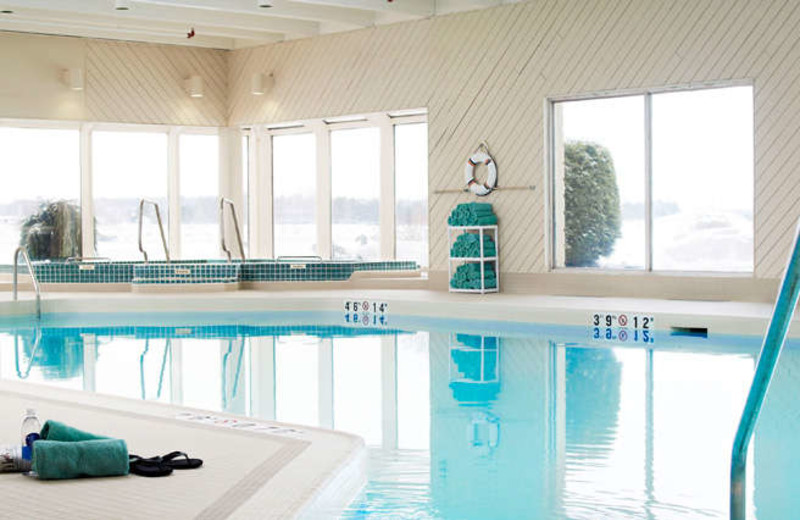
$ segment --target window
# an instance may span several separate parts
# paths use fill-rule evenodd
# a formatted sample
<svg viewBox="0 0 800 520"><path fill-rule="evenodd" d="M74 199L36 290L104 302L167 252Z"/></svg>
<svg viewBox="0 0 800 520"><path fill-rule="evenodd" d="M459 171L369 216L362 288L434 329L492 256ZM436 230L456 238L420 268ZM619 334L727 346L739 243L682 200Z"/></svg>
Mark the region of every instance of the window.
<svg viewBox="0 0 800 520"><path fill-rule="evenodd" d="M395 167L395 189L396 259L401 260L414 260L421 266L428 266L428 213L427 209L428 181L427 123L400 124L394 127Z"/></svg>
<svg viewBox="0 0 800 520"><path fill-rule="evenodd" d="M752 87L745 86L709 89L643 93L639 95L553 102L553 113L554 266L646 270L745 272L753 270L753 124Z"/></svg>
<svg viewBox="0 0 800 520"><path fill-rule="evenodd" d="M316 151L315 136L310 133L278 135L272 137L273 168L274 256L317 255L316 197Z"/></svg>
<svg viewBox="0 0 800 520"><path fill-rule="evenodd" d="M80 147L78 130L5 127L0 129L0 174L3 179L3 188L0 192L0 264L11 264L14 250L21 244L27 247L32 259L63 258L81 255L80 187Z"/></svg>
<svg viewBox="0 0 800 520"><path fill-rule="evenodd" d="M96 227L96 255L117 259L142 259L138 247L138 209L139 199L146 198L159 204L166 234L168 225L167 188L167 157L168 141L166 133L98 131L92 134L93 186ZM143 245L152 260L165 258L153 208L146 208L143 229Z"/></svg>
<svg viewBox="0 0 800 520"><path fill-rule="evenodd" d="M669 93L652 96L653 154L653 268L662 270L727 271L753 271L753 120L752 89L748 87Z"/></svg>
<svg viewBox="0 0 800 520"><path fill-rule="evenodd" d="M380 256L380 230L379 215L380 193L380 132L377 127L337 130L331 132L332 221L333 259L366 260L378 260Z"/></svg>
<svg viewBox="0 0 800 520"><path fill-rule="evenodd" d="M250 142L256 149L251 151L253 179L258 178L256 165L262 160L270 161L272 179L259 179L260 190L272 186L272 207L263 214L253 207L253 213L272 229L272 244L258 244L262 252L271 250L273 257L317 255L325 259L365 261L390 260L414 260L421 266L428 265L428 178L427 123L424 109L398 113L382 113L293 123L248 130L264 137ZM268 234L251 233L262 240ZM253 193L251 203L259 196Z"/></svg>
<svg viewBox="0 0 800 520"><path fill-rule="evenodd" d="M180 193L180 235L181 257L185 259L213 259L221 256L218 214L219 180L219 137L214 135L184 134L179 137ZM232 251L238 254L238 247L234 243Z"/></svg>

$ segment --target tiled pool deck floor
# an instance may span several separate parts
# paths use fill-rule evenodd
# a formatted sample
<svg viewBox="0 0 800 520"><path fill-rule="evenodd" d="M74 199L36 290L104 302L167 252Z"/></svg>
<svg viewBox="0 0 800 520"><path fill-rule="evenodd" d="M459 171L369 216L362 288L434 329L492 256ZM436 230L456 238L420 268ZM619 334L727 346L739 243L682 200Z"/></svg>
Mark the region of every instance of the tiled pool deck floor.
<svg viewBox="0 0 800 520"><path fill-rule="evenodd" d="M257 419L246 419L218 413L210 416L205 412L162 404L3 380L0 384L0 411L7 417L18 416L20 410L34 407L43 419L55 419L87 431L124 439L131 453L149 456L180 450L204 460L204 465L196 470L175 473L167 478L148 479L134 476L56 481L41 481L13 473L0 475L5 498L14 497L0 513L0 518L18 518L21 510L26 518L52 518L56 517L94 519L117 518L268 518L315 517L342 507L359 491L365 479L365 454L362 440L353 435L307 427L291 427ZM15 421L4 421L0 428L0 439L7 443L19 436L19 424Z"/></svg>

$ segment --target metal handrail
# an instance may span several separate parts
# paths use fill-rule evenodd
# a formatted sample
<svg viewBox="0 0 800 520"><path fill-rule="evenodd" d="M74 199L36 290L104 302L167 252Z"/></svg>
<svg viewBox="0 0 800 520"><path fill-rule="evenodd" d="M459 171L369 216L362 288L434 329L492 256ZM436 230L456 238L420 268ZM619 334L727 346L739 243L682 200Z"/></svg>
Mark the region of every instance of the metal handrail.
<svg viewBox="0 0 800 520"><path fill-rule="evenodd" d="M746 468L748 448L771 380L788 332L800 294L800 221L799 221L790 255L772 315L757 363L754 377L737 431L733 445L731 462L730 505L730 520L744 520L746 516L745 506Z"/></svg>
<svg viewBox="0 0 800 520"><path fill-rule="evenodd" d="M220 234L221 246L223 251L227 256L228 262L232 262L232 254L227 246L224 216L224 209L226 204L230 206L232 218L242 261L246 259L238 221L234 202L231 200L220 196L219 205L219 214Z"/></svg>
<svg viewBox="0 0 800 520"><path fill-rule="evenodd" d="M166 238L160 213L159 205L154 201L142 198L139 203L138 218L138 243L139 251L143 254L145 263L149 261L148 255L143 246L142 236L143 228L143 211L145 204L150 204L154 207L161 238L167 262L170 262L170 256Z"/></svg>
<svg viewBox="0 0 800 520"><path fill-rule="evenodd" d="M39 284L31 261L27 250L24 246L20 246L15 250L13 264L13 276L12 280L13 296L13 300L17 302L18 296L18 264L19 256L22 255L28 269L31 278L35 293L36 316L39 320L41 317L41 293Z"/></svg>

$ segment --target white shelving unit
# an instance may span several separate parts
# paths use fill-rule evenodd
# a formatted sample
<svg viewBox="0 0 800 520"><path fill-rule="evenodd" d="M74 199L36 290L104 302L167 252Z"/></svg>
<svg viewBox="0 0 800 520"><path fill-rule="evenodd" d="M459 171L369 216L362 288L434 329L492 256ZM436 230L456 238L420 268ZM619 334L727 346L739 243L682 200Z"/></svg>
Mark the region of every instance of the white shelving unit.
<svg viewBox="0 0 800 520"><path fill-rule="evenodd" d="M499 234L497 225L490 226L448 226L448 253L455 241L460 235L467 233L473 233L478 234L481 253L479 257L457 257L449 256L448 267L448 287L450 292L473 293L477 293L482 294L499 292L500 288L499 252ZM450 287L450 281L457 266L466 263L480 263L481 287L477 289L461 289ZM484 270L485 263L494 263L494 268L496 281L496 287L489 288L485 287ZM485 234L491 237L495 245L495 256L488 257L484 255L483 247Z"/></svg>

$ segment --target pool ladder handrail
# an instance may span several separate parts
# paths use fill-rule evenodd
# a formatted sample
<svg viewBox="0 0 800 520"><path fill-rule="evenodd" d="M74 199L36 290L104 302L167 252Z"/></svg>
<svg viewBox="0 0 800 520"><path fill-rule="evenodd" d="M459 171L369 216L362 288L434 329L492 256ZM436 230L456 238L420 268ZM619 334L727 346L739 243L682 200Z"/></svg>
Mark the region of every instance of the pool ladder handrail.
<svg viewBox="0 0 800 520"><path fill-rule="evenodd" d="M15 250L13 262L12 289L13 297L13 301L18 301L18 266L19 256L22 255L30 275L35 293L35 311L37 320L41 318L41 292L37 277L26 247L20 246Z"/></svg>
<svg viewBox="0 0 800 520"><path fill-rule="evenodd" d="M148 255L143 246L143 212L145 204L149 204L154 207L162 243L164 249L166 260L169 264L170 260L170 255L160 213L160 209L158 203L148 199L142 198L139 203L138 210L138 243L139 251L143 254L145 264L149 261Z"/></svg>
<svg viewBox="0 0 800 520"><path fill-rule="evenodd" d="M235 205L233 201L224 197L220 197L219 202L219 217L220 233L221 247L224 253L226 254L228 262L232 262L232 254L227 245L224 216L224 209L227 204L230 208L236 237L240 252L241 260L245 261L246 258L240 231Z"/></svg>
<svg viewBox="0 0 800 520"><path fill-rule="evenodd" d="M730 483L730 520L744 520L746 516L746 498L745 494L747 454L749 445L767 392L788 333L800 294L800 220L798 223L793 244L778 295L757 363L754 376L737 430L732 449Z"/></svg>

